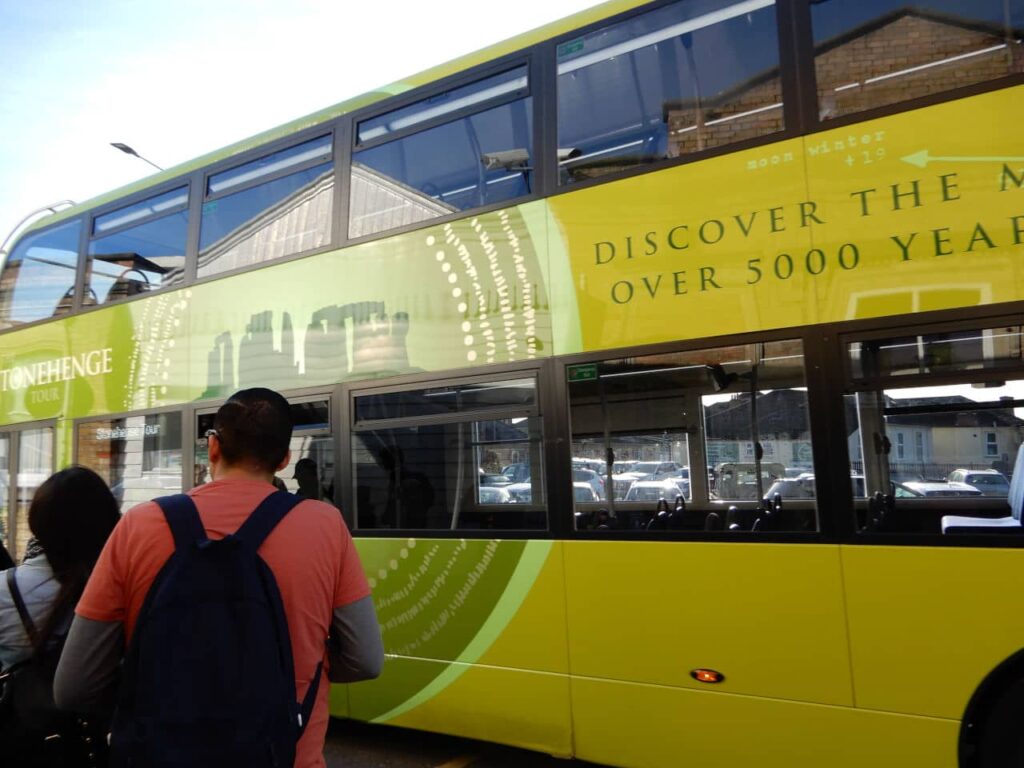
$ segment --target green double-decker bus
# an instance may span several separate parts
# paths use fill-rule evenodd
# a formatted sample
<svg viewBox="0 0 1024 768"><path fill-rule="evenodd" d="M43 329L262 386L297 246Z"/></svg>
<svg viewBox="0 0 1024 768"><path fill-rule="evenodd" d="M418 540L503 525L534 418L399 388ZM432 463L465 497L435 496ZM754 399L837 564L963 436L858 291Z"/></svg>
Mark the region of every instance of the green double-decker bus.
<svg viewBox="0 0 1024 768"><path fill-rule="evenodd" d="M28 501L47 474L74 461L101 472L127 512L134 503L208 481L205 432L223 399L241 387L272 386L290 398L296 424L286 485L335 504L353 531L381 619L388 658L380 680L331 689L333 715L478 738L619 766L991 767L1017 764L1024 746L1017 720L1024 704L1023 528L1024 484L1024 3L1019 0L673 0L616 0L34 222L15 242L0 271L0 536L16 557L26 548Z"/></svg>

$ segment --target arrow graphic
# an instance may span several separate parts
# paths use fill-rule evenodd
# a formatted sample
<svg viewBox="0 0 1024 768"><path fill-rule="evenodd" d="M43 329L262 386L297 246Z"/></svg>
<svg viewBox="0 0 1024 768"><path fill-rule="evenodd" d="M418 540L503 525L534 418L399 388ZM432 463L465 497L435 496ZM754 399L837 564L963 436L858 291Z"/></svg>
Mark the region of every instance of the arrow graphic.
<svg viewBox="0 0 1024 768"><path fill-rule="evenodd" d="M1002 163L1013 162L1024 162L1024 157L1019 156L1017 157L1008 156L1004 157L996 156L931 156L928 150L923 150L901 158L903 161L921 168L925 168L930 162L998 162Z"/></svg>

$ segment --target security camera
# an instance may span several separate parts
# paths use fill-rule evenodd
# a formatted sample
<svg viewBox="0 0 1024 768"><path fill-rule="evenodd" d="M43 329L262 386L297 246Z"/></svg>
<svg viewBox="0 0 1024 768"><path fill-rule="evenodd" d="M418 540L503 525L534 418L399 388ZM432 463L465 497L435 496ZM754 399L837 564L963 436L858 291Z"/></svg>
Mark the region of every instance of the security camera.
<svg viewBox="0 0 1024 768"><path fill-rule="evenodd" d="M510 170L529 170L528 166L530 158L528 149L522 148L481 154L481 160L486 170L495 170L499 169Z"/></svg>

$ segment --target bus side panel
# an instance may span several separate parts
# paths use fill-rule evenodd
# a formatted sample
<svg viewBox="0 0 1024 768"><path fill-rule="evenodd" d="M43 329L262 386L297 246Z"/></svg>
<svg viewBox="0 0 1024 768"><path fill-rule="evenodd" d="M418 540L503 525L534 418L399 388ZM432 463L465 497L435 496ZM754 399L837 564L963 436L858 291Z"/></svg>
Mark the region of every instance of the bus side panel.
<svg viewBox="0 0 1024 768"><path fill-rule="evenodd" d="M858 707L960 719L974 690L994 667L1024 646L1024 613L1020 609L1020 596L1024 590L1024 549L990 549L845 546L841 549L847 596L856 699Z"/></svg>
<svg viewBox="0 0 1024 768"><path fill-rule="evenodd" d="M571 747L563 551L561 542L437 539L363 539L356 541L364 566L371 577L388 656L380 679L348 686L348 715L358 719L496 741L567 756Z"/></svg>
<svg viewBox="0 0 1024 768"><path fill-rule="evenodd" d="M702 768L734 768L745 765L766 768L956 768L956 744L959 725L956 721L869 712L850 708L809 704L667 687L573 677L572 696L576 753L579 758L632 768L663 768L667 766L698 766Z"/></svg>
<svg viewBox="0 0 1024 768"><path fill-rule="evenodd" d="M752 543L581 541L565 542L571 671L573 675L690 688L707 688L691 677L691 670L708 667L725 675L715 691L838 705L853 704L838 550L837 546Z"/></svg>
<svg viewBox="0 0 1024 768"><path fill-rule="evenodd" d="M447 671L457 674L457 678L442 691L412 709L392 718L378 719L374 722L495 742L567 757L572 753L569 676L515 669L506 669L476 665L444 665ZM439 662L419 660L414 664L424 666L441 666ZM352 714L359 719L365 719L355 702ZM353 694L359 690L353 685Z"/></svg>

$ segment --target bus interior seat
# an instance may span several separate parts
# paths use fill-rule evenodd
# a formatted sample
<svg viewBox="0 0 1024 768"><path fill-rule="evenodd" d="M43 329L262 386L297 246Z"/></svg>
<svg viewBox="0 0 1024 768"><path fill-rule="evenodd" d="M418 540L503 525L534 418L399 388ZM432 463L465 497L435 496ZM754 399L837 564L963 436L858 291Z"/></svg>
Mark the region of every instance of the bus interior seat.
<svg viewBox="0 0 1024 768"><path fill-rule="evenodd" d="M941 520L942 533L978 533L989 532L993 529L1019 529L1023 534L1022 519L1022 508L1024 508L1024 443L1018 450L1009 488L1008 501L1011 513L1009 516L994 518L951 515L943 516Z"/></svg>

